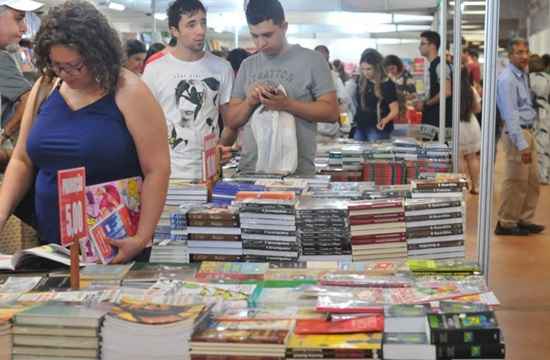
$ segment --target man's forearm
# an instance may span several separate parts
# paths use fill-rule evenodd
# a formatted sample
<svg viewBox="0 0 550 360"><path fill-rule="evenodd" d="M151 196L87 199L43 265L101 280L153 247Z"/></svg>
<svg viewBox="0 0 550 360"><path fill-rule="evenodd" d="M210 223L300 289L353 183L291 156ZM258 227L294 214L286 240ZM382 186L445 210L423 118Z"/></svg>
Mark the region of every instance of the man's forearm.
<svg viewBox="0 0 550 360"><path fill-rule="evenodd" d="M237 129L245 125L248 121L254 109L245 99L240 102L236 102L232 101L229 105L225 118L226 125L233 129Z"/></svg>
<svg viewBox="0 0 550 360"><path fill-rule="evenodd" d="M288 112L298 117L311 122L334 122L338 121L339 111L337 104L333 104L324 101L304 102L298 100L290 99L288 106Z"/></svg>

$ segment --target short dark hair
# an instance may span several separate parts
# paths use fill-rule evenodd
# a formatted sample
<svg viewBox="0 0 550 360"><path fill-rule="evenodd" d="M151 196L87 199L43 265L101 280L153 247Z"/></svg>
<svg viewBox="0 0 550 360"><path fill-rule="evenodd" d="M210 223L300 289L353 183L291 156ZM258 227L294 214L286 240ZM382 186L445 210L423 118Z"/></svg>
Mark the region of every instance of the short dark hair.
<svg viewBox="0 0 550 360"><path fill-rule="evenodd" d="M168 46L173 47L175 47L177 44L177 38L175 37L171 37L170 42L169 40Z"/></svg>
<svg viewBox="0 0 550 360"><path fill-rule="evenodd" d="M544 54L542 57L542 59L546 67L550 66L550 54Z"/></svg>
<svg viewBox="0 0 550 360"><path fill-rule="evenodd" d="M164 50L166 47L164 44L160 43L157 42L152 44L147 51L145 62L154 54Z"/></svg>
<svg viewBox="0 0 550 360"><path fill-rule="evenodd" d="M426 39L430 43L436 46L436 49L439 50L441 44L441 40L440 36L437 32L429 30L421 33L420 37Z"/></svg>
<svg viewBox="0 0 550 360"><path fill-rule="evenodd" d="M389 55L384 58L383 63L384 68L386 68L389 66L396 66L399 72L401 72L403 70L404 66L402 61L398 56L394 55Z"/></svg>
<svg viewBox="0 0 550 360"><path fill-rule="evenodd" d="M466 49L469 55L474 58L478 59L479 58L479 54L478 51L472 48L467 48L469 49Z"/></svg>
<svg viewBox="0 0 550 360"><path fill-rule="evenodd" d="M528 47L529 46L527 40L523 39L525 38L517 37L513 37L508 43L507 50L509 54L512 54L514 47L520 44L523 44Z"/></svg>
<svg viewBox="0 0 550 360"><path fill-rule="evenodd" d="M141 53L145 53L147 52L146 47L144 43L140 41L135 39L131 39L126 42L125 47L127 59L134 55Z"/></svg>
<svg viewBox="0 0 550 360"><path fill-rule="evenodd" d="M285 15L284 10L279 0L249 0L246 9L246 13L247 23L250 25L256 25L265 21L272 20L275 25L281 25L285 20Z"/></svg>
<svg viewBox="0 0 550 360"><path fill-rule="evenodd" d="M319 52L322 51L327 52L325 53L330 54L330 52L327 46L323 45L319 45L315 47L314 50Z"/></svg>
<svg viewBox="0 0 550 360"><path fill-rule="evenodd" d="M239 69L242 62L243 61L251 55L249 52L244 49L240 48L237 48L230 51L227 56L227 59L230 63L234 71L237 72Z"/></svg>
<svg viewBox="0 0 550 360"><path fill-rule="evenodd" d="M34 49L36 66L42 75L52 78L55 74L51 66L49 55L52 47L58 45L70 47L79 53L93 77L104 90L110 93L115 92L121 69L123 56L121 42L117 33L110 25L106 17L93 5L87 1L72 0L50 8L47 15L43 19L41 25L36 35Z"/></svg>
<svg viewBox="0 0 550 360"><path fill-rule="evenodd" d="M169 27L173 27L177 28L180 21L182 15L193 15L200 11L206 13L206 9L200 0L176 0L170 4L167 10L168 22Z"/></svg>

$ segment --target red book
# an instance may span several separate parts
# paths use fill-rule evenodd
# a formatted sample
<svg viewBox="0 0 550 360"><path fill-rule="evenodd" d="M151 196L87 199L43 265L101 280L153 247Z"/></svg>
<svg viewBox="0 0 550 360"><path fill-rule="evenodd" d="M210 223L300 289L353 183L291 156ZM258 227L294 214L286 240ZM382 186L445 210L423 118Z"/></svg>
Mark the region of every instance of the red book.
<svg viewBox="0 0 550 360"><path fill-rule="evenodd" d="M383 332L384 328L384 317L380 314L373 314L375 315L345 320L335 321L319 320L315 319L309 320L299 320L296 322L295 333L300 335L317 334L346 334L372 332Z"/></svg>

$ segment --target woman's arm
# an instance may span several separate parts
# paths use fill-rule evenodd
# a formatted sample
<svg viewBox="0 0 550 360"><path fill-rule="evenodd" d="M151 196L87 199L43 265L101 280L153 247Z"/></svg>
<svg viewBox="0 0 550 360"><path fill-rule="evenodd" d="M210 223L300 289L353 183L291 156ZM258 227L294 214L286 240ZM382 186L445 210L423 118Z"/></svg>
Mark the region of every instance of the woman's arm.
<svg viewBox="0 0 550 360"><path fill-rule="evenodd" d="M135 75L123 69L116 97L116 101L125 119L127 126L136 146L142 172L144 176L141 197L141 211L137 234L132 238L121 240L113 241L112 245L118 247L119 251L112 263L127 262L139 254L151 240L156 226L164 207L170 173L170 158L166 122L161 108L145 84Z"/></svg>
<svg viewBox="0 0 550 360"><path fill-rule="evenodd" d="M34 120L33 117L38 95L42 80L41 78L34 85L30 93L22 116L21 125L17 143L7 168L5 174L0 190L0 229L2 229L12 212L22 199L31 186L33 179L33 165L27 153L26 148L27 139Z"/></svg>
<svg viewBox="0 0 550 360"><path fill-rule="evenodd" d="M381 131L387 125L391 122L395 120L399 115L399 103L396 101L392 101L389 105L390 112L389 113L385 118L381 119L380 123L378 127Z"/></svg>

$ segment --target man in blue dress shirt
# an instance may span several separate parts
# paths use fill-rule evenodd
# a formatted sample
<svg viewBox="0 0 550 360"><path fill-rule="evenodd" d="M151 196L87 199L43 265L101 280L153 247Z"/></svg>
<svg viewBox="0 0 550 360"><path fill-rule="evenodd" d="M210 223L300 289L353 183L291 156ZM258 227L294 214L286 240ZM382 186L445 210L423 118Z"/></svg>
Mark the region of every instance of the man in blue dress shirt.
<svg viewBox="0 0 550 360"><path fill-rule="evenodd" d="M497 91L497 105L504 122L504 126L502 138L505 161L505 169L501 197L501 204L498 214L498 223L495 231L495 235L518 235L522 236L539 233L544 230L544 226L533 224L533 220L539 196L539 185L535 143L532 131L538 113L534 108L528 81L528 69L529 51L527 42L523 39L517 38L511 41L508 50L510 63L498 78Z"/></svg>

